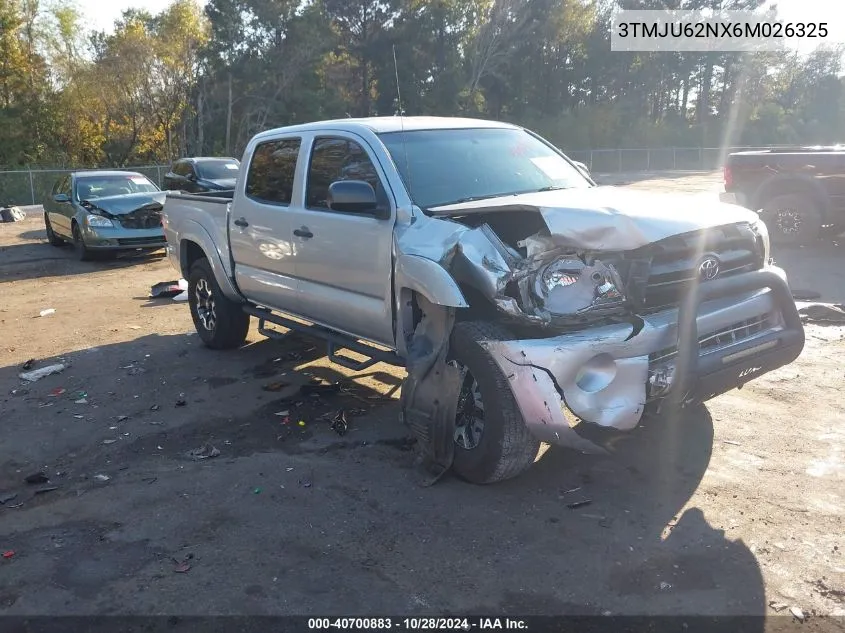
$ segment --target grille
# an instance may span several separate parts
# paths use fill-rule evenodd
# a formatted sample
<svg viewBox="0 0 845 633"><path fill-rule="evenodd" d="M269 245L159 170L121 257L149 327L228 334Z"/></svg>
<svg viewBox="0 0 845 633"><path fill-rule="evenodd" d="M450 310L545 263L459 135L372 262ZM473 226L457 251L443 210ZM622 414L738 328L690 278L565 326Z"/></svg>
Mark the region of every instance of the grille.
<svg viewBox="0 0 845 633"><path fill-rule="evenodd" d="M159 244L163 245L167 242L163 236L159 236L157 237L122 238L117 240L120 246L139 246Z"/></svg>
<svg viewBox="0 0 845 633"><path fill-rule="evenodd" d="M728 225L728 226L690 233L662 240L640 250L634 257L650 260L650 266L640 268L643 307L647 313L677 306L693 284L698 283L700 279L699 267L705 258L714 258L718 263L718 275L714 278L722 278L761 268L763 263L756 247L756 236L748 225Z"/></svg>
<svg viewBox="0 0 845 633"><path fill-rule="evenodd" d="M120 223L123 228L134 229L152 229L162 226L162 217L160 211L137 211L126 215L119 218Z"/></svg>
<svg viewBox="0 0 845 633"><path fill-rule="evenodd" d="M749 339L762 332L772 328L772 320L769 314L738 322L713 332L700 335L698 340L699 348L699 354L705 354L722 349L741 341ZM666 362L675 358L678 352L677 347L673 346L653 353L649 355L649 360L652 365Z"/></svg>

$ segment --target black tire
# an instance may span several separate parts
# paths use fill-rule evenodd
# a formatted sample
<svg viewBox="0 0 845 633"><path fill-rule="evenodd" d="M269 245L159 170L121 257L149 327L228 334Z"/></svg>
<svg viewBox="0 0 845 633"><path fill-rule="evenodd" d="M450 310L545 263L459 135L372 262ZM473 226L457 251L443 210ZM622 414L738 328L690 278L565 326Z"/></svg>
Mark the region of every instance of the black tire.
<svg viewBox="0 0 845 633"><path fill-rule="evenodd" d="M207 347L220 350L238 348L245 342L250 325L250 315L242 311L242 304L231 301L221 291L210 264L206 258L195 261L190 270L188 282L188 300L193 321L200 338ZM208 299L203 298L207 291L209 295ZM201 299L206 305L201 305ZM211 306L206 304L210 300Z"/></svg>
<svg viewBox="0 0 845 633"><path fill-rule="evenodd" d="M45 212L44 217L46 233L49 244L55 247L60 247L64 245L65 241L54 233L51 223L47 214Z"/></svg>
<svg viewBox="0 0 845 633"><path fill-rule="evenodd" d="M781 244L806 244L820 238L822 223L822 215L817 203L808 196L797 194L776 195L764 203L761 216L769 231L771 242Z"/></svg>
<svg viewBox="0 0 845 633"><path fill-rule="evenodd" d="M77 258L81 261L92 261L95 257L95 253L92 252L91 249L87 248L82 237L81 232L77 224L73 223L72 227L73 243Z"/></svg>
<svg viewBox="0 0 845 633"><path fill-rule="evenodd" d="M454 327L451 337L449 358L467 368L467 377L464 388L474 379L483 402L484 414L484 426L477 445L468 449L464 447L456 440L453 470L460 477L474 484L488 484L514 478L526 470L541 457L547 447L536 439L525 424L509 385L509 381L480 343L489 340L506 340L511 337L507 330L493 323L478 321L458 322ZM461 422L461 411L455 427Z"/></svg>

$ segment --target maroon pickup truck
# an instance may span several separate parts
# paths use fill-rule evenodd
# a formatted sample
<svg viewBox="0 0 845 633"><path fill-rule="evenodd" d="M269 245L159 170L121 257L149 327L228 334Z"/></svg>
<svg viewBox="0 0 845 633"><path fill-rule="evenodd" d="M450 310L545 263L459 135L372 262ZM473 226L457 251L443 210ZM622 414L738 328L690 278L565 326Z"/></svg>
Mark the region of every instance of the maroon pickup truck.
<svg viewBox="0 0 845 633"><path fill-rule="evenodd" d="M733 202L754 210L759 210L769 230L772 241L780 243L806 244L818 238L823 228L829 228L838 233L845 229L845 145L783 148L736 152L728 155L724 168L724 180L725 192L721 196L722 201Z"/></svg>

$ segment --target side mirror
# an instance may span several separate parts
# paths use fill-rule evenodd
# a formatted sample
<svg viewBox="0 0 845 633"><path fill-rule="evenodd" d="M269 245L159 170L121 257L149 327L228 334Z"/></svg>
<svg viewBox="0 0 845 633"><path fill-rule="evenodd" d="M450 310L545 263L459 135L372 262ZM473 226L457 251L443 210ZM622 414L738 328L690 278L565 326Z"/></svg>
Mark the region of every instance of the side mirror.
<svg viewBox="0 0 845 633"><path fill-rule="evenodd" d="M196 182L198 180L197 175L193 172L192 172L187 176L187 180L192 182Z"/></svg>
<svg viewBox="0 0 845 633"><path fill-rule="evenodd" d="M70 199L68 195L64 193L58 193L60 194L55 194L53 197L54 201L58 203L66 203L70 202Z"/></svg>
<svg viewBox="0 0 845 633"><path fill-rule="evenodd" d="M378 207L375 191L371 185L365 181L351 180L333 182L329 187L327 202L330 209L337 211L356 213L373 213Z"/></svg>
<svg viewBox="0 0 845 633"><path fill-rule="evenodd" d="M590 170L584 163L577 161L572 161L578 170L586 177L591 178Z"/></svg>

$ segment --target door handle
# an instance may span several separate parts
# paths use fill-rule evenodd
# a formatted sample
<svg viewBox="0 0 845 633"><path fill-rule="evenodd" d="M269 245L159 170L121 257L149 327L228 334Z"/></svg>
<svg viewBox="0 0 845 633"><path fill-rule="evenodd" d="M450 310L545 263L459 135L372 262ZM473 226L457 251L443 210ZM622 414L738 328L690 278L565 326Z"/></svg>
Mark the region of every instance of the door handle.
<svg viewBox="0 0 845 633"><path fill-rule="evenodd" d="M296 229L293 231L294 235L305 238L312 238L313 234L306 228L308 227L304 227L300 229Z"/></svg>
<svg viewBox="0 0 845 633"><path fill-rule="evenodd" d="M237 219L233 222L236 226L238 226L244 228L248 226L249 224L246 220L246 219L242 217Z"/></svg>

